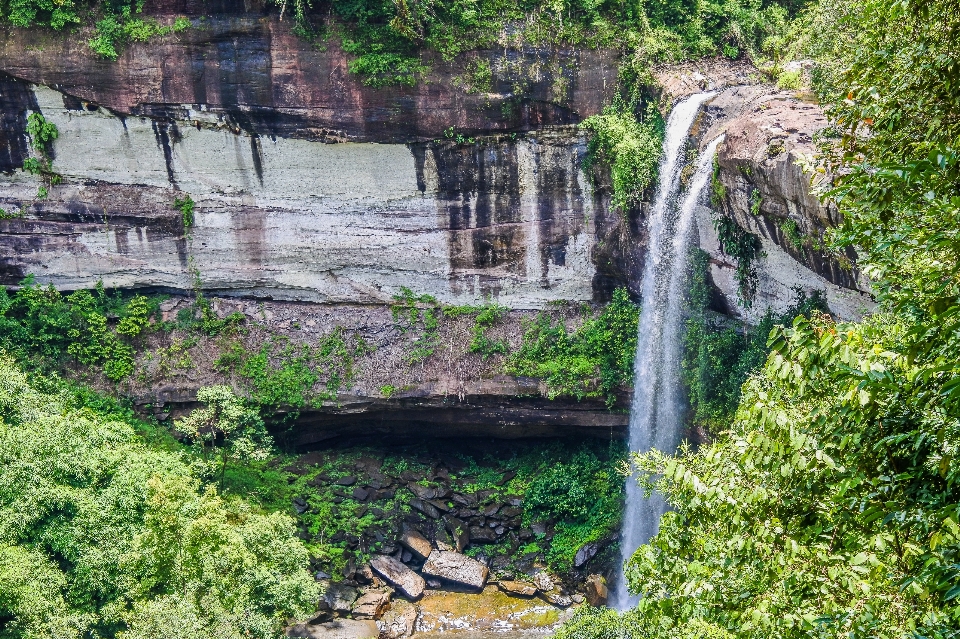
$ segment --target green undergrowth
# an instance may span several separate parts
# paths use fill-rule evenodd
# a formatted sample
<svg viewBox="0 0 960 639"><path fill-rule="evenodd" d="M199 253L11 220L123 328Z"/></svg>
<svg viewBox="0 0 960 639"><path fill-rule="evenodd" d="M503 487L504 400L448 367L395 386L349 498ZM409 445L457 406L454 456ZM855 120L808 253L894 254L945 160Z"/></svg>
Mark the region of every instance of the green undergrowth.
<svg viewBox="0 0 960 639"><path fill-rule="evenodd" d="M806 2L799 0L764 2L757 0L721 0L709 3L692 3L686 0L664 0L654 3L578 0L435 0L427 3L402 0L273 0L274 10L282 19L294 21L294 31L320 48L331 38L336 38L350 57L347 68L371 86L414 85L430 70L423 53L435 52L446 61L470 50L526 45L564 44L592 48L604 47L662 62L722 54L732 59L747 56L778 59L793 35L792 25ZM94 54L110 60L117 59L129 43L147 41L191 27L190 20L180 16L169 26L143 14L144 0L3 0L0 4L0 19L16 27L45 27L65 33L78 26L94 25L93 37L85 43ZM473 91L491 87L499 70L480 69L473 69L469 83Z"/></svg>
<svg viewBox="0 0 960 639"><path fill-rule="evenodd" d="M283 411L294 411L286 417L295 417L298 410L310 405L318 406L328 401L334 401L343 386L353 381L354 376L353 367L356 359L371 351L370 347L360 336L349 336L341 326L330 333L319 338L314 345L293 343L289 338L279 335L271 335L258 350L250 350L239 340L234 339L222 345L220 355L214 363L215 370L232 375L254 403L271 415Z"/></svg>
<svg viewBox="0 0 960 639"><path fill-rule="evenodd" d="M404 519L412 513L409 503L414 496L403 480L395 481L391 496L364 502L353 497L350 489L336 484L339 479L350 476L361 486L370 481L370 461L379 473L398 477L405 472L423 487L440 486L441 482L428 479L437 459L454 457L459 468L450 474L449 485L455 492L482 495L482 503L501 503L508 498L521 498L522 523L549 522L550 534L543 532L524 542L505 539L498 543L473 543L466 551L470 556L505 557L514 562L535 559L547 562L555 571L571 570L575 553L587 543L607 540L618 531L623 505L623 477L619 471L626 457L625 447L598 442L551 442L547 444L520 442L485 453L453 452L431 443L416 446L416 450L367 448L335 449L307 455L302 462L293 457L284 458L292 464L284 470L256 471L271 477L272 490L262 503L290 509L291 499L302 498L308 509L298 517L316 566L339 579L348 563L358 566L383 547L384 539L395 539ZM234 474L226 483L227 490L260 483Z"/></svg>
<svg viewBox="0 0 960 639"><path fill-rule="evenodd" d="M16 27L45 27L62 32L68 32L79 25L95 25L93 36L85 43L94 54L110 60L116 60L125 46L132 42L145 42L160 36L183 31L192 25L186 17L179 17L170 25L163 25L154 18L142 16L145 0L1 0L0 5L0 19Z"/></svg>
<svg viewBox="0 0 960 639"><path fill-rule="evenodd" d="M398 328L403 332L415 332L418 336L414 339L406 358L408 363L413 364L422 362L434 354L440 344L439 332L443 321L452 320L464 316L472 316L474 320L471 330L471 339L468 349L470 353L479 354L486 359L494 355L505 355L510 348L506 340L489 338L487 331L501 322L509 309L493 302L488 302L481 305L443 305L431 295L416 295L409 288L401 287L401 292L394 296L394 301L391 307L392 316Z"/></svg>
<svg viewBox="0 0 960 639"><path fill-rule="evenodd" d="M618 390L631 383L639 306L632 302L626 289L617 289L610 304L596 310L584 305L577 329L569 330L563 319L548 311L539 312L535 318L523 321L523 333L519 344L514 348L506 339L489 337L489 331L505 318L508 308L490 302L475 306L445 306L429 295L417 295L404 287L392 306L393 317L401 331L414 335L407 354L407 362L412 365L423 362L434 355L439 345L442 323L465 316L473 316L468 351L486 358L502 356L502 370L507 374L544 379L549 397L604 398L610 408L615 404Z"/></svg>
<svg viewBox="0 0 960 639"><path fill-rule="evenodd" d="M605 47L663 62L723 54L730 58L753 56L777 59L792 34L791 23L806 3L802 0L763 2L756 0L722 0L712 3L691 3L684 0L666 0L654 3L574 0L509 2L505 0L438 0L428 3L399 0L352 0L348 2L313 3L308 0L274 0L283 15L292 16L301 35L318 43L330 37L337 37L350 55L349 69L369 85L415 84L428 70L422 54L431 50L448 60L468 50L502 47L505 43L534 45L563 44L591 48ZM473 91L491 85L497 74L480 69L468 83Z"/></svg>
<svg viewBox="0 0 960 639"><path fill-rule="evenodd" d="M31 369L51 369L68 364L92 367L101 371L111 381L121 380L133 373L135 352L145 331L152 329L151 318L155 316L160 300L139 295L125 297L116 292L108 293L100 283L94 291L82 290L66 295L53 288L37 285L31 277L23 281L19 289L11 294L0 288L0 346Z"/></svg>
<svg viewBox="0 0 960 639"><path fill-rule="evenodd" d="M686 323L683 358L681 363L682 377L688 390L694 423L715 432L724 428L732 420L740 401L743 383L766 361L769 351L767 340L774 326L791 326L796 317L809 317L813 311L828 312L823 291L814 291L810 296L797 289L795 303L781 315L775 315L768 310L756 326L736 325L729 318L708 311L711 294L708 274L709 256L701 250L696 250L691 258L690 313Z"/></svg>
<svg viewBox="0 0 960 639"><path fill-rule="evenodd" d="M617 391L632 382L639 306L632 302L626 289L617 289L610 303L595 313L585 309L583 321L576 329L569 330L562 319L556 320L543 311L534 320L526 321L521 345L508 357L505 369L510 374L543 379L548 389L548 396L552 398L564 395L579 398L604 398L610 408L615 404Z"/></svg>

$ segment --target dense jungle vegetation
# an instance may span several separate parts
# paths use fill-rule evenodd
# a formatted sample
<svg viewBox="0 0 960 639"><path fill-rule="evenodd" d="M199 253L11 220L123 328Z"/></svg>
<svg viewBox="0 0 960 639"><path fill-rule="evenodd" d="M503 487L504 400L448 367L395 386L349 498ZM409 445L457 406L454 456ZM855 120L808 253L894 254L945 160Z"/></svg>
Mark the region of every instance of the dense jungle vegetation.
<svg viewBox="0 0 960 639"><path fill-rule="evenodd" d="M293 20L300 35L321 45L335 37L352 57L349 68L371 85L413 84L427 71L425 52L435 52L448 59L466 51L506 43L566 43L580 46L616 48L643 58L671 61L720 54L733 58L748 55L778 60L790 52L782 46L792 21L806 0L709 0L658 0L654 2L599 0L355 0L268 0L267 7L285 19ZM145 0L1 0L0 18L16 27L44 27L59 31L74 31L80 27L95 27L81 36L93 53L114 60L127 44L183 31L197 24L182 16L168 25L143 14ZM629 73L645 73L646 65L640 64Z"/></svg>
<svg viewBox="0 0 960 639"><path fill-rule="evenodd" d="M699 349L686 368L698 419L712 428L712 443L671 456L652 452L635 458L648 486L664 492L673 506L656 538L637 552L627 571L631 587L643 596L637 609L624 613L584 608L560 638L946 638L960 635L960 524L957 450L960 445L960 156L960 4L955 0L820 0L811 4L752 1L550 2L356 0L279 3L308 39L338 37L353 56L352 69L372 84L412 83L424 70L424 50L449 56L513 33L530 42L563 40L582 46L615 46L626 52L619 99L592 125L594 157L611 164L618 206L629 207L653 178L648 171L658 121L642 94L651 62L703 55L747 56L776 75L778 63L799 55L814 59L813 86L838 136L826 139L817 169L846 222L830 238L837 248L854 245L882 303L879 312L859 323L835 323L814 300L799 300L792 322L776 317L751 333L710 331L700 300L691 317L690 339ZM114 299L102 290L71 295L31 286L0 298L4 354L0 366L0 637L274 637L289 618L309 615L318 592L307 570L310 550L295 536L294 522L258 489L288 483L270 469L248 473L272 448L260 413L304 386L305 368L271 369L268 355L244 352L222 364L250 376L252 405L222 388L209 389L204 407L181 424L194 438L185 446L115 402L53 375L58 364L94 368L113 381L131 375L135 350L154 311L150 298ZM510 355L510 367L550 379L563 393L605 396L624 379L628 339L616 328L633 322L636 310L623 299L573 332L544 318L530 325L525 347ZM120 2L4 0L2 18L15 26L61 30L94 24L88 46L105 57L117 57L123 45L189 27L183 21L165 26L141 16L142 5ZM587 505L610 496L605 487L572 483L582 469L609 474L609 461L586 457L529 485L538 508L570 510L569 528L611 525ZM418 356L428 356L435 323L445 311L423 300L401 306L424 336ZM197 333L229 336L234 320L216 317L201 300L184 324ZM485 339L484 327L495 322L497 310L477 308L476 352L497 354L501 345ZM601 383L584 387L567 372L586 369L604 374ZM355 349L339 343L299 363Z"/></svg>
<svg viewBox="0 0 960 639"><path fill-rule="evenodd" d="M773 352L744 385L737 412L709 445L672 456L652 452L635 458L648 486L662 491L675 509L664 517L659 535L636 553L627 571L632 590L643 595L637 608L622 615L602 610L586 610L559 635L564 639L595 637L771 637L940 638L960 635L960 524L957 450L960 443L960 239L960 162L957 155L960 130L960 5L954 1L823 0L806 13L806 52L815 57L814 88L827 109L839 138L824 147L817 171L833 179L827 196L837 203L846 221L832 236L835 247L855 246L880 298L880 311L858 323L839 323L813 309L785 327L774 327L768 340Z"/></svg>

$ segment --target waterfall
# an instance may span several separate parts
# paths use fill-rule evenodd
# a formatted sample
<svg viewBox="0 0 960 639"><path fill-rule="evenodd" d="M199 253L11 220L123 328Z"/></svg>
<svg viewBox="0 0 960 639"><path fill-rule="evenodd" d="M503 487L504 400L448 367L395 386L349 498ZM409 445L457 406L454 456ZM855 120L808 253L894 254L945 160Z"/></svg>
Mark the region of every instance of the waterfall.
<svg viewBox="0 0 960 639"><path fill-rule="evenodd" d="M660 180L648 221L648 245L642 280L642 303L634 368L634 393L629 426L629 447L631 451L660 450L673 453L679 444L682 426L683 399L680 387L680 369L683 304L687 271L686 259L695 208L710 176L713 156L721 138L713 140L699 159L684 200L679 204L683 150L692 124L704 102L715 94L709 91L688 97L674 108L668 120L659 174ZM627 480L627 499L621 542L622 560L627 562L638 547L656 534L661 516L668 506L657 493L645 499L642 490L632 478ZM624 611L636 602L628 593L625 577L620 574L611 604Z"/></svg>

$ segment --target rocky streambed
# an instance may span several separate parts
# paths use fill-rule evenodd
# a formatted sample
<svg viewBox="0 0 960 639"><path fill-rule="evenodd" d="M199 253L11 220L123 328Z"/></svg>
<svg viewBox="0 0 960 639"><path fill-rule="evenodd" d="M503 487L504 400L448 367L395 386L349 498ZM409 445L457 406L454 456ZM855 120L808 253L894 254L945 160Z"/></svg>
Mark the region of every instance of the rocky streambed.
<svg viewBox="0 0 960 639"><path fill-rule="evenodd" d="M619 457L605 454L596 443L522 444L476 440L467 452L446 452L424 445L418 453L412 448L353 448L318 451L301 456L289 467L292 505L299 518L301 536L315 552L315 577L326 586L314 620L288 629L291 637L367 637L373 634L392 639L419 633L458 631L547 631L568 618L576 606L605 604L606 585L615 561L622 478L608 471ZM581 495L594 504L566 503L566 514L550 501L571 486L562 486L564 476L576 473L584 485L606 483L606 492ZM585 505L597 512L578 517L576 513Z"/></svg>

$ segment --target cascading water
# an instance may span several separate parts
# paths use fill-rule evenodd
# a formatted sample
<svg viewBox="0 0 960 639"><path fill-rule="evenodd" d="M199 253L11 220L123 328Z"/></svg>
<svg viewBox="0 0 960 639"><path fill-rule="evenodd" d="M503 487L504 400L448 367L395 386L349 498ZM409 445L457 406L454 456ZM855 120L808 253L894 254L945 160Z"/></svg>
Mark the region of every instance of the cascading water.
<svg viewBox="0 0 960 639"><path fill-rule="evenodd" d="M638 341L634 365L634 392L629 429L629 447L631 451L646 451L654 448L672 453L680 443L683 405L680 389L679 368L684 290L687 270L686 258L693 224L693 213L710 175L713 156L721 138L712 141L698 161L696 170L682 203L678 204L681 186L682 152L692 124L704 102L715 94L709 91L688 97L674 108L668 120L659 174L660 181L648 221L648 246L642 281L642 309L638 330ZM661 496L654 494L647 499L634 479L628 479L626 509L621 540L622 561L628 561L637 548L655 535L667 506ZM635 603L628 592L625 578L620 574L611 604L623 611Z"/></svg>

